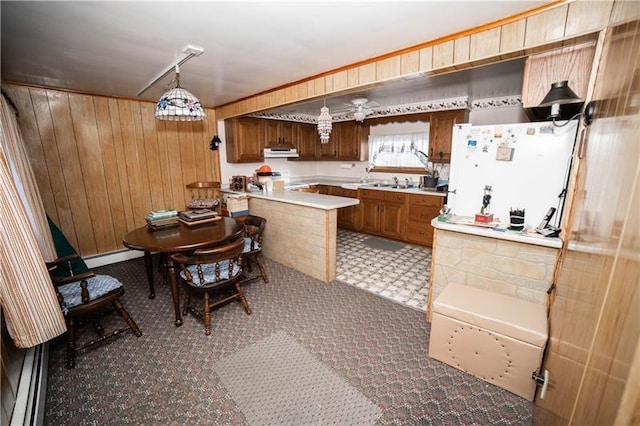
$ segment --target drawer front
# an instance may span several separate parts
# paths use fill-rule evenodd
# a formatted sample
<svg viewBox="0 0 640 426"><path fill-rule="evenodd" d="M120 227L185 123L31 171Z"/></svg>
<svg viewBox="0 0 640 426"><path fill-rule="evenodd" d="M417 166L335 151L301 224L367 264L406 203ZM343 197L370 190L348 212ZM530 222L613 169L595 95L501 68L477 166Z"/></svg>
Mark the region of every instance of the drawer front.
<svg viewBox="0 0 640 426"><path fill-rule="evenodd" d="M335 186L329 186L329 190L328 194L330 195L346 197L351 198L358 198L357 190L355 190L347 189Z"/></svg>
<svg viewBox="0 0 640 426"><path fill-rule="evenodd" d="M434 231L432 226L426 223L422 223L409 221L407 223L406 234L407 240L420 244L431 246L433 241L433 235Z"/></svg>
<svg viewBox="0 0 640 426"><path fill-rule="evenodd" d="M406 194L390 191L378 190L374 190L360 189L360 197L362 198L383 201L402 203L404 203L406 199Z"/></svg>
<svg viewBox="0 0 640 426"><path fill-rule="evenodd" d="M431 222L431 220L439 215L439 207L410 204L408 210L408 220L427 224Z"/></svg>
<svg viewBox="0 0 640 426"><path fill-rule="evenodd" d="M425 195L412 194L408 195L409 199L409 204L415 205L432 206L440 208L443 204L444 197L431 195Z"/></svg>

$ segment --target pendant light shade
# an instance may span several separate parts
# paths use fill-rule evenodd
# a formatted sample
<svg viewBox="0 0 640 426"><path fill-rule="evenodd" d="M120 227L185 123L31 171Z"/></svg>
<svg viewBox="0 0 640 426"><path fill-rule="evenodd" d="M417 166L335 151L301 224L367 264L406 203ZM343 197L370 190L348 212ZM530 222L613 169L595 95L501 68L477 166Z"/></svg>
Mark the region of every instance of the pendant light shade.
<svg viewBox="0 0 640 426"><path fill-rule="evenodd" d="M328 109L325 104L321 109L321 113L318 119L318 125L317 123L318 132L320 136L320 140L323 145L329 142L330 135L332 128L332 118L330 114Z"/></svg>
<svg viewBox="0 0 640 426"><path fill-rule="evenodd" d="M180 86L179 69L176 64L176 87L164 93L157 102L155 116L159 120L182 121L198 121L206 118L206 114L199 100L192 94Z"/></svg>
<svg viewBox="0 0 640 426"><path fill-rule="evenodd" d="M551 106L551 112L548 118L551 119L556 119L561 117L560 110L560 105L569 104L582 102L582 100L569 86L567 80L553 83L549 91L538 106L541 107L546 107Z"/></svg>

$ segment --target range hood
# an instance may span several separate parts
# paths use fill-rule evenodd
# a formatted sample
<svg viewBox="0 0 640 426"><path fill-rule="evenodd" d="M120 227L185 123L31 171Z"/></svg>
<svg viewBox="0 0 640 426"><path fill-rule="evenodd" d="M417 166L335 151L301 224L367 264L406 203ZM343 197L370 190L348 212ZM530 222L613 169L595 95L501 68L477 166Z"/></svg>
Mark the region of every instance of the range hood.
<svg viewBox="0 0 640 426"><path fill-rule="evenodd" d="M276 147L269 147L265 148L263 152L264 158L298 158L299 154L295 148L291 147L281 146L283 147L274 146Z"/></svg>

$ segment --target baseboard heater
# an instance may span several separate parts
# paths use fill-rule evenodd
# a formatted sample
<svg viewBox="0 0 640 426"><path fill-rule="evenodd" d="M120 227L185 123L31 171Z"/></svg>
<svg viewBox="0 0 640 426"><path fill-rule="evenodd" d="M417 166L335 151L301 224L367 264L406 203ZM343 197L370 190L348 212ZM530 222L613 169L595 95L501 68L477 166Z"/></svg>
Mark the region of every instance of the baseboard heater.
<svg viewBox="0 0 640 426"><path fill-rule="evenodd" d="M46 398L49 348L49 343L45 343L28 349L23 362L22 370L20 376L16 399L10 422L11 426L30 425L42 425L44 422L44 414Z"/></svg>

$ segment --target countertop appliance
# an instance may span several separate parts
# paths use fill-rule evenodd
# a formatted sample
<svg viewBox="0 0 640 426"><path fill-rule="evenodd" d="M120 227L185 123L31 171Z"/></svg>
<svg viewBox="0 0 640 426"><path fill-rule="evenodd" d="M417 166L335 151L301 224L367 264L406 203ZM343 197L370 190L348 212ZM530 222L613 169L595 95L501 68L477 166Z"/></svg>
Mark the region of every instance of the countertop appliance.
<svg viewBox="0 0 640 426"><path fill-rule="evenodd" d="M296 158L300 156L295 148L287 147L268 147L264 149L263 154L265 159L270 158Z"/></svg>
<svg viewBox="0 0 640 426"><path fill-rule="evenodd" d="M525 209L525 223L532 228L536 226L552 206L558 208L557 219L561 216L577 131L578 120L555 122L564 127L557 127L551 122L544 122L473 126L469 124L454 125L453 129L452 150L449 183L449 191L447 203L453 214L461 216L474 216L482 208L485 185L491 186L489 211L504 224L509 224L510 209Z"/></svg>

